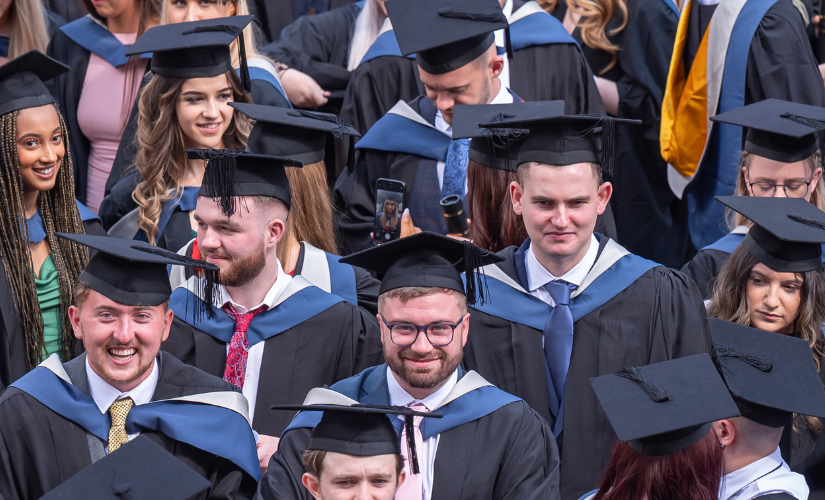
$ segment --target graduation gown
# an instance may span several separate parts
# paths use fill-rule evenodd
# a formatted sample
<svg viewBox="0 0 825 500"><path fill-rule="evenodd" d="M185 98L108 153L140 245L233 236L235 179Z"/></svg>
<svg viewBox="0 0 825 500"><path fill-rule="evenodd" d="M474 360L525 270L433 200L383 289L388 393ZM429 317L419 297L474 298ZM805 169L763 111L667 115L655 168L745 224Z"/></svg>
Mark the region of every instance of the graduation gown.
<svg viewBox="0 0 825 500"><path fill-rule="evenodd" d="M558 499L559 458L552 433L544 420L523 401L492 386L475 372L466 373L459 368L459 381L447 399L457 395L451 402L431 410L443 415L443 419L425 419L420 426L424 440L440 434L434 465L431 500ZM311 496L300 480L305 471L300 457L308 447L312 430L320 420L322 412L301 412L281 437L279 449L270 461L269 470L260 483L256 500L271 500L284 498L310 500ZM391 405L387 379L387 364L382 364L334 385L329 389L314 389L307 398L314 398L313 404L321 404L327 396L330 402L345 396L353 403ZM400 436L402 420L394 418L393 423Z"/></svg>
<svg viewBox="0 0 825 500"><path fill-rule="evenodd" d="M0 393L4 390L7 386L28 372L26 342L13 292L11 288L5 266L0 261ZM87 208L78 203L84 226L85 234L102 236L106 234L98 218ZM73 348L74 352L82 352L82 342L75 340Z"/></svg>
<svg viewBox="0 0 825 500"><path fill-rule="evenodd" d="M555 403L560 414L552 414L549 392L554 396L542 346L543 329L551 310L549 305L528 293L524 258L530 239L521 248L511 247L499 253L507 261L485 268L490 300L471 308L470 333L464 356L465 367L476 371L500 388L521 398L550 422L556 436L561 435L563 467L561 478L561 498L574 500L596 487L616 442L615 434L590 385L590 378L611 373L630 366L640 366L704 352L710 352L711 340L701 296L695 285L686 276L629 253L609 238L599 235L599 255L583 283L571 297L571 306L574 322L573 343L564 401Z"/></svg>
<svg viewBox="0 0 825 500"><path fill-rule="evenodd" d="M310 8L313 12L296 12L296 0L251 0L248 4L252 14L256 16L256 21L260 23L261 31L266 43L278 40L283 29L300 17L306 15L316 15L351 3L355 0L305 0L301 2Z"/></svg>
<svg viewBox="0 0 825 500"><path fill-rule="evenodd" d="M82 17L61 27L53 37L47 49L47 55L70 67L71 71L46 82L46 86L57 102L65 120L69 133L69 146L74 169L76 198L82 202L86 201L88 155L90 154L90 141L83 134L77 119L77 111L91 54L93 52L114 66L120 66L127 63L128 59L124 54L128 46L123 45L106 29L87 17Z"/></svg>
<svg viewBox="0 0 825 500"><path fill-rule="evenodd" d="M792 471L803 475L810 490L808 500L825 500L825 434L808 427L801 429L799 433L794 432L792 424L785 427L779 446L783 459L788 463ZM821 380L825 386L825 371L821 368L819 373ZM820 423L825 427L825 419L820 419ZM825 364L825 360L821 360L821 364Z"/></svg>
<svg viewBox="0 0 825 500"><path fill-rule="evenodd" d="M254 414L250 416L255 430L264 435L279 436L292 419L284 412L271 412L268 407L277 404L300 404L309 390L341 380L383 361L380 331L374 318L341 298L327 293L300 277L294 277L275 307L256 315L250 323L247 335L250 348L258 342L265 342ZM185 287L178 287L172 294L170 306L175 313L170 335L161 347L185 363L195 366L215 376L223 377L227 354L227 346L235 331L235 321L221 310L213 306L213 319L194 320L195 296Z"/></svg>
<svg viewBox="0 0 825 500"><path fill-rule="evenodd" d="M104 458L106 442L104 436L108 435L109 417L101 413L89 394L84 355L62 366L54 356L52 366L67 378L62 380L46 366L49 360L0 395L0 494L6 500L35 500L93 463L93 455L97 459ZM164 400L209 393L236 400L241 399L231 395L237 390L231 385L186 365L161 351L158 356L159 380L150 404L133 407L126 422L128 432L139 431L210 481L213 486L196 498L205 499L241 499L250 497L255 488L260 471L255 476L248 471L255 465L256 455L253 436L243 415L224 407L184 402L156 403ZM145 411L154 405L159 409L166 407L176 413L177 423L159 416L160 420L170 424L166 432L155 431L159 426L145 421L157 414ZM200 431L221 428L222 437ZM232 440L232 445L220 444L221 439ZM186 413L175 412L172 408L176 405Z"/></svg>

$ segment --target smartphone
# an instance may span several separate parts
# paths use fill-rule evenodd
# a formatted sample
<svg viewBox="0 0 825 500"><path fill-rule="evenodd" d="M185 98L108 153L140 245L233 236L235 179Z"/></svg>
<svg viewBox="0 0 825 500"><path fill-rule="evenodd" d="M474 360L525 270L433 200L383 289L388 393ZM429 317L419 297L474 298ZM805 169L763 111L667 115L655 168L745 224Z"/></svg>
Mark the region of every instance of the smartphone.
<svg viewBox="0 0 825 500"><path fill-rule="evenodd" d="M391 179L379 178L376 184L376 204L373 234L373 239L378 243L384 243L395 240L400 238L401 226L401 216L404 210L405 183L401 181Z"/></svg>

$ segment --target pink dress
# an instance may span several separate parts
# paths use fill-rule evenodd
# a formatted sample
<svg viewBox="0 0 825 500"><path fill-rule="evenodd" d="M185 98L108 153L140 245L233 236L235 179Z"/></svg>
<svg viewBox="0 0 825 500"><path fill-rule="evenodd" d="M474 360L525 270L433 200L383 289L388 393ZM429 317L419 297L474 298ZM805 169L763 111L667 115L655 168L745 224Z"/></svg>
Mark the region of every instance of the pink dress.
<svg viewBox="0 0 825 500"><path fill-rule="evenodd" d="M77 117L79 126L84 135L89 139L91 147L88 162L86 206L96 214L104 196L105 186L116 155L124 126L134 103L147 64L146 60L141 60L133 82L127 80L127 66L114 67L97 55L91 54L78 107ZM136 38L136 33L112 33L124 45L134 44ZM131 84L131 91L123 92L127 84ZM124 103L125 96L133 98Z"/></svg>

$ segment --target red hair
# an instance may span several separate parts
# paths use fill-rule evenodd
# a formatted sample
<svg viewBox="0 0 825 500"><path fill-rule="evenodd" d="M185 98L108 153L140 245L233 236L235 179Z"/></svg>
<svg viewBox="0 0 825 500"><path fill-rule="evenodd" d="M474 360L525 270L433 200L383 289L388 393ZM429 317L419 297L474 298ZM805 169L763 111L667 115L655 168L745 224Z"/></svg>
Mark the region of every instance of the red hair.
<svg viewBox="0 0 825 500"><path fill-rule="evenodd" d="M640 454L624 443L617 443L603 477L600 487L593 500L717 500L720 481L723 475L723 451L715 432L712 428L707 435L696 443L684 449L672 454L654 457Z"/></svg>
<svg viewBox="0 0 825 500"><path fill-rule="evenodd" d="M517 173L492 168L470 160L467 168L468 189L466 201L471 217L470 235L475 245L493 252L498 252L510 246L520 246L528 237L522 218L513 211L509 191L511 182L517 181Z"/></svg>

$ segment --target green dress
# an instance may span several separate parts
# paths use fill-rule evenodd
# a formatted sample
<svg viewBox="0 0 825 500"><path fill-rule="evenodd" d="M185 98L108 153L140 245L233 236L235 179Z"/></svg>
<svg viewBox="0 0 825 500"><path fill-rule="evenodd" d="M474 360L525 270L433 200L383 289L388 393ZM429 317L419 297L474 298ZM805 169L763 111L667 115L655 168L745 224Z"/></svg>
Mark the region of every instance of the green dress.
<svg viewBox="0 0 825 500"><path fill-rule="evenodd" d="M41 267L39 278L35 276L37 294L44 326L44 340L45 346L42 359L60 351L62 334L60 289L58 275L51 252Z"/></svg>

